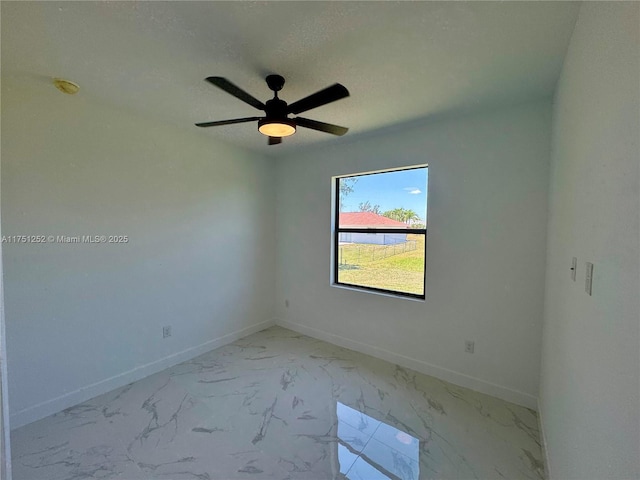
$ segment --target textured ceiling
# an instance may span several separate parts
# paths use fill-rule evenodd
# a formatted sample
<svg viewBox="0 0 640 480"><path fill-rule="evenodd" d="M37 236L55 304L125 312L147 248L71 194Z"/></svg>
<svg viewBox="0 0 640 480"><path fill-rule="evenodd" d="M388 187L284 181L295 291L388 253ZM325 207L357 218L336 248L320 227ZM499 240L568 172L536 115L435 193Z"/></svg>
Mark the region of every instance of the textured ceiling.
<svg viewBox="0 0 640 480"><path fill-rule="evenodd" d="M578 3L570 2L176 2L2 2L2 75L41 77L42 88L55 88L43 80L56 75L80 83L82 95L184 128L195 128L194 122L253 116L260 112L203 81L206 76L224 76L262 101L272 97L263 79L269 72L283 75L287 81L280 97L290 103L338 81L352 92L349 98L304 113L305 117L350 127L348 136L442 113L492 105L503 105L552 95L577 14ZM268 147L253 123L203 129L197 132L265 153L281 152L312 143L336 141L336 137L302 128L282 145Z"/></svg>

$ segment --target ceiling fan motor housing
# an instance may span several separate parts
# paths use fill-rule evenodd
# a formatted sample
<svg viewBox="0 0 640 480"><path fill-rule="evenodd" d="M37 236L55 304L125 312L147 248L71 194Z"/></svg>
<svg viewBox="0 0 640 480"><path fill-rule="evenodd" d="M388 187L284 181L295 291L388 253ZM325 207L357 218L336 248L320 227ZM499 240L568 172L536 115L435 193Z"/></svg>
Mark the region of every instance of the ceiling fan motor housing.
<svg viewBox="0 0 640 480"><path fill-rule="evenodd" d="M287 119L287 103L279 98L273 98L275 99L268 100L265 104L265 112L267 118L276 119Z"/></svg>
<svg viewBox="0 0 640 480"><path fill-rule="evenodd" d="M281 75L268 75L266 78L267 85L274 93L274 98L265 102L265 106L266 120L271 121L276 120L281 121L288 120L287 114L287 103L284 101L278 98L277 94L283 87L285 80Z"/></svg>

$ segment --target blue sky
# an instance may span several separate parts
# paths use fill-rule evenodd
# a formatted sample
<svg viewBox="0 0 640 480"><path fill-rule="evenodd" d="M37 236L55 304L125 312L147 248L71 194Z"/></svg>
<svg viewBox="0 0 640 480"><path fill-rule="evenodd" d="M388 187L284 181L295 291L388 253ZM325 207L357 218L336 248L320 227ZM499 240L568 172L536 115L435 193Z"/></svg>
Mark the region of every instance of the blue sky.
<svg viewBox="0 0 640 480"><path fill-rule="evenodd" d="M424 222L426 218L426 197L428 177L428 168L424 168L405 170L351 177L346 178L358 178L353 187L354 191L341 199L344 212L357 211L359 203L368 201L373 205L380 205L380 211L382 212L396 208L402 208L414 210Z"/></svg>

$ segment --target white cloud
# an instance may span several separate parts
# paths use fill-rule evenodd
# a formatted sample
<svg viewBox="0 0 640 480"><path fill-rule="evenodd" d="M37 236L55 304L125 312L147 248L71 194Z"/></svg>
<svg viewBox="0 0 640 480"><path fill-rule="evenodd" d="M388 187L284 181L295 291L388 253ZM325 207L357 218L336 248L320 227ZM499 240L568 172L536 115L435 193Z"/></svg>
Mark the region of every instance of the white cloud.
<svg viewBox="0 0 640 480"><path fill-rule="evenodd" d="M410 194L419 194L423 192L419 189L420 188L415 187L405 187L404 190L408 192Z"/></svg>

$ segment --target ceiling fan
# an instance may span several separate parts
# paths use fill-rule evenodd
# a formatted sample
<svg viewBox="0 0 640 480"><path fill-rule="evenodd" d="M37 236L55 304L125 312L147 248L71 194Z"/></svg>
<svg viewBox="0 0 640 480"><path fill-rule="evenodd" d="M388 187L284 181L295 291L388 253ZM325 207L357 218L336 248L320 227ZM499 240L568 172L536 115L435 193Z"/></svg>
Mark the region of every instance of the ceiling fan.
<svg viewBox="0 0 640 480"><path fill-rule="evenodd" d="M199 127L209 127L249 122L258 121L258 130L269 138L268 145L280 144L283 137L289 136L295 133L298 126L341 136L348 132L348 128L300 117L288 118L289 114L298 114L341 99L349 96L348 90L342 85L337 83L289 105L278 97L278 93L285 83L285 79L279 75L267 75L266 80L268 86L274 93L274 98L263 103L258 100L223 77L206 77L207 81L257 109L265 112L265 117L251 117L209 122L195 123Z"/></svg>

